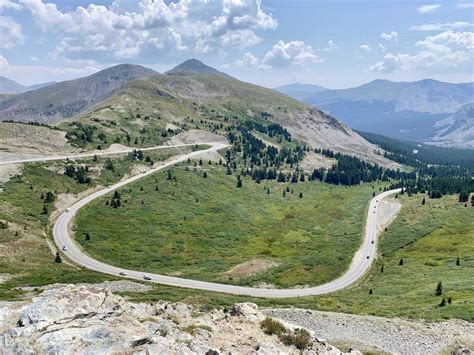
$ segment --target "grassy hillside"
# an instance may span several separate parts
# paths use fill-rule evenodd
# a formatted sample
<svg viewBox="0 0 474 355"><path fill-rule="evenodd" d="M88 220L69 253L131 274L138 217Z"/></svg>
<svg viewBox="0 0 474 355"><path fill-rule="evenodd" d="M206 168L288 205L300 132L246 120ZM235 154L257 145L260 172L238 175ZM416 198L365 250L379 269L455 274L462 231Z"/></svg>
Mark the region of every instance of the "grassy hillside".
<svg viewBox="0 0 474 355"><path fill-rule="evenodd" d="M99 282L111 278L63 263L54 263L54 254L56 250L50 238L51 228L51 220L57 212L57 208L65 209L65 203L74 198L73 194L89 193L100 185L116 182L139 166L150 165L144 160L138 162L130 156L125 157L101 158L96 159L91 158L77 163L51 162L47 164L38 163L25 165L20 175L14 177L0 187L0 281L0 299L11 299L26 293L29 288L55 283ZM88 166L87 176L91 181L81 184L76 177L65 176L66 165L77 167ZM193 148L169 149L145 153L156 162ZM48 193L52 194L48 200ZM26 291L20 288L27 287Z"/></svg>
<svg viewBox="0 0 474 355"><path fill-rule="evenodd" d="M380 247L380 257L367 276L357 285L347 290L330 295L292 299L257 299L161 286L146 294L127 294L137 300L156 300L160 299L181 300L197 304L228 306L235 302L252 301L262 306L281 307L297 307L313 309L384 316L432 320L455 318L474 321L474 292L471 275L474 268L474 208L464 206L451 197L444 197L440 200L430 201L425 205L421 205L421 195L409 197L405 195L401 199L403 207L398 218L382 236ZM442 296L434 295L439 281L442 281ZM444 298L446 306L439 306ZM455 264L458 256L460 261L459 265ZM403 265L398 264L403 258Z"/></svg>
<svg viewBox="0 0 474 355"><path fill-rule="evenodd" d="M369 185L348 188L313 182L294 184L282 184L275 181L257 184L249 179L243 179L243 188L236 188L236 176L227 175L224 166L204 164L196 168L191 164L170 169L172 179L168 181L168 172L163 172L120 190L122 208L113 208L105 204L112 199L111 195L94 202L80 211L76 219L75 227L77 240L89 254L112 264L134 269L212 281L255 285L263 282L282 287L318 284L332 280L346 269L361 241L365 220L359 217L364 215L373 190ZM234 266L253 260L270 261L278 265L254 275L245 275L237 277L227 274ZM86 232L91 235L90 242L83 239Z"/></svg>

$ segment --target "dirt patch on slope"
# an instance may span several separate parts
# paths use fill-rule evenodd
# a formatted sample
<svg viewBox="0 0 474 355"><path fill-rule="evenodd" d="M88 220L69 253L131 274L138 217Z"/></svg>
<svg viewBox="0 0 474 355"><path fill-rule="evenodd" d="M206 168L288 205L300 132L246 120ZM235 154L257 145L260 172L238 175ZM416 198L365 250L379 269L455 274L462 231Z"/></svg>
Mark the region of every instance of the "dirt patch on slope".
<svg viewBox="0 0 474 355"><path fill-rule="evenodd" d="M0 158L4 153L27 154L40 155L53 153L57 155L61 153L69 153L78 151L69 145L65 137L66 133L62 131L52 129L45 127L22 124L8 123L0 123Z"/></svg>
<svg viewBox="0 0 474 355"><path fill-rule="evenodd" d="M265 271L272 267L277 266L276 262L272 260L260 259L253 259L240 264L235 266L231 269L226 272L225 271L225 275L232 277L243 277L252 276Z"/></svg>
<svg viewBox="0 0 474 355"><path fill-rule="evenodd" d="M16 164L13 164L9 165L1 165L0 167L0 192L2 191L1 189L1 185L4 183L8 182L10 178L21 173L22 168L21 165Z"/></svg>
<svg viewBox="0 0 474 355"><path fill-rule="evenodd" d="M378 207L377 222L377 233L381 233L384 229L394 221L398 214L401 208L401 203L397 200L392 198L388 198L381 201Z"/></svg>
<svg viewBox="0 0 474 355"><path fill-rule="evenodd" d="M313 170L322 168L327 169L331 168L336 162L336 160L327 157L320 154L317 154L313 152L307 152L303 160L301 161L300 166L304 171L309 173L313 172Z"/></svg>
<svg viewBox="0 0 474 355"><path fill-rule="evenodd" d="M184 144L194 143L217 142L227 142L226 138L222 136L209 132L202 130L190 130L178 134L178 135L172 137L167 143L171 145Z"/></svg>

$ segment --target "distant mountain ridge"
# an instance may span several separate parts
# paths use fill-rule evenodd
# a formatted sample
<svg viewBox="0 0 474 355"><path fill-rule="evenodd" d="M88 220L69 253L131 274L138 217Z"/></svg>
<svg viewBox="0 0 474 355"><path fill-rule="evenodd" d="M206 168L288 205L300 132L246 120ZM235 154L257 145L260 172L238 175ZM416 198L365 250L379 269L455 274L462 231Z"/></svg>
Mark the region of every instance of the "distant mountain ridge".
<svg viewBox="0 0 474 355"><path fill-rule="evenodd" d="M463 148L474 148L474 103L470 103L465 105L464 105L453 115L447 119L444 120L437 123L436 127L440 128L436 135L431 140L432 143L442 146L451 147L453 146Z"/></svg>
<svg viewBox="0 0 474 355"><path fill-rule="evenodd" d="M0 94L16 94L25 92L38 89L52 84L56 82L50 82L32 85L30 86L25 86L13 80L0 76Z"/></svg>
<svg viewBox="0 0 474 355"><path fill-rule="evenodd" d="M303 101L317 107L340 119L354 129L381 134L395 138L422 141L431 139L437 133L436 123L450 116L465 104L474 101L474 83L462 83L458 84L446 83L430 79L413 82L394 82L386 80L375 80L371 82L354 88L335 90L329 90L316 93Z"/></svg>
<svg viewBox="0 0 474 355"><path fill-rule="evenodd" d="M313 96L313 94L330 89L318 85L310 84L292 83L294 84L289 84L277 87L272 90L274 90L285 94L295 99L304 101L306 99Z"/></svg>
<svg viewBox="0 0 474 355"><path fill-rule="evenodd" d="M151 69L136 65L126 64L122 64L105 69L89 76L83 77L78 79L56 83L34 90L15 95L0 98L0 114L4 120L25 121L32 121L50 123L59 121L64 118L71 117L82 112L91 107L96 103L109 97L113 92L127 82L143 77L146 77L160 74Z"/></svg>
<svg viewBox="0 0 474 355"><path fill-rule="evenodd" d="M343 100L354 101L365 101L374 100L393 104L395 111L405 111L424 112L436 114L443 113L453 113L461 106L471 101L474 94L474 82L456 84L437 81L432 79L428 79L412 82L396 82L378 79L354 88L334 90L330 90L321 92L306 100L307 103L323 105Z"/></svg>
<svg viewBox="0 0 474 355"><path fill-rule="evenodd" d="M164 74L176 74L189 73L202 74L215 75L227 78L234 78L229 75L223 72L217 70L209 66L194 58L192 58L182 63L168 71Z"/></svg>

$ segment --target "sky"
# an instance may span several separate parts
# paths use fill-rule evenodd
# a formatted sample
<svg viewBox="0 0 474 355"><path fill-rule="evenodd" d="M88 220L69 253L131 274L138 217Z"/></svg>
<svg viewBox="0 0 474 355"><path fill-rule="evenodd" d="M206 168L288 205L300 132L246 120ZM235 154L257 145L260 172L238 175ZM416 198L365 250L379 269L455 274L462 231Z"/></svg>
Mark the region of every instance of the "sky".
<svg viewBox="0 0 474 355"><path fill-rule="evenodd" d="M0 0L0 75L27 85L45 82L67 80L90 74L115 64L124 63L140 64L163 72L190 58L194 58L245 81L268 87L273 87L296 82L316 84L331 88L353 87L376 79L385 79L397 81L413 81L428 78L451 82L463 82L474 81L474 3L466 0L432 1L398 0L197 0Z"/></svg>

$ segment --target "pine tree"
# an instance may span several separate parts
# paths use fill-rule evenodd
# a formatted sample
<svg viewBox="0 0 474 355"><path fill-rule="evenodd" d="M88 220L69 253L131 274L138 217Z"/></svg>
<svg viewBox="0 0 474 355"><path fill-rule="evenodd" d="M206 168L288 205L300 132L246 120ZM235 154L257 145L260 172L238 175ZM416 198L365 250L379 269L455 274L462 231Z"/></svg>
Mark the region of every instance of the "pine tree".
<svg viewBox="0 0 474 355"><path fill-rule="evenodd" d="M450 297L448 297L448 304L452 304L452 298Z"/></svg>
<svg viewBox="0 0 474 355"><path fill-rule="evenodd" d="M426 201L424 196L422 200L422 205L425 205Z"/></svg>
<svg viewBox="0 0 474 355"><path fill-rule="evenodd" d="M399 266L403 266L404 262L402 257L399 262Z"/></svg>
<svg viewBox="0 0 474 355"><path fill-rule="evenodd" d="M299 194L299 198L302 199L303 198L303 194L301 191Z"/></svg>
<svg viewBox="0 0 474 355"><path fill-rule="evenodd" d="M207 177L207 172L204 172L203 174L203 178L207 178L208 176Z"/></svg>
<svg viewBox="0 0 474 355"><path fill-rule="evenodd" d="M86 241L90 241L91 237L90 239L90 234L88 233L86 233L85 238Z"/></svg>
<svg viewBox="0 0 474 355"><path fill-rule="evenodd" d="M48 208L47 205L43 205L42 214L43 214L47 215L49 211L48 212Z"/></svg>
<svg viewBox="0 0 474 355"><path fill-rule="evenodd" d="M440 304L439 303L439 307L444 307L446 305L446 301L444 297L443 298Z"/></svg>
<svg viewBox="0 0 474 355"><path fill-rule="evenodd" d="M382 263L380 271L382 274L384 271L384 266Z"/></svg>
<svg viewBox="0 0 474 355"><path fill-rule="evenodd" d="M237 188L241 188L242 186L242 181L240 175L238 175L237 178Z"/></svg>
<svg viewBox="0 0 474 355"><path fill-rule="evenodd" d="M443 292L442 287L443 289L442 284L442 283L443 282L439 281L436 288L435 293L436 296L438 296L442 295Z"/></svg>
<svg viewBox="0 0 474 355"><path fill-rule="evenodd" d="M62 263L62 259L59 253L60 252L56 252L56 253L55 257L54 262L58 263Z"/></svg>
<svg viewBox="0 0 474 355"><path fill-rule="evenodd" d="M373 294L373 290L371 288L369 291L369 295L372 295Z"/></svg>
<svg viewBox="0 0 474 355"><path fill-rule="evenodd" d="M458 256L456 260L456 265L459 266L460 264L460 259Z"/></svg>

